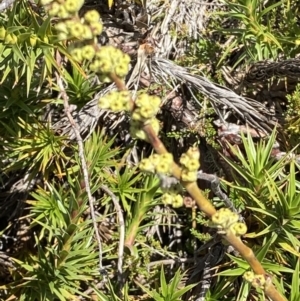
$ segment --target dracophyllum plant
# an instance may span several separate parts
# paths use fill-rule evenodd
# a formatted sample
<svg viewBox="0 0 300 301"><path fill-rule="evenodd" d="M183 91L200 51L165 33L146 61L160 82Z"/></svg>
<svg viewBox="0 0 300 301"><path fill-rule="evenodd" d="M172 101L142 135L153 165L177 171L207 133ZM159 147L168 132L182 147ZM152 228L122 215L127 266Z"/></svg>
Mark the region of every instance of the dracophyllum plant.
<svg viewBox="0 0 300 301"><path fill-rule="evenodd" d="M254 274L251 284L257 283L260 276L265 279L263 287L265 294L275 301L287 301L276 289L266 272L251 250L242 242L241 237L248 230L245 224L238 222L238 215L227 209L216 210L212 204L203 194L197 184L197 172L199 168L199 152L198 148L192 148L182 155L178 165L159 138L159 122L156 116L160 108L161 101L158 97L141 94L134 100L126 89L124 78L129 70L130 57L112 46L100 46L97 42L96 36L103 30L99 14L95 11L86 13L81 19L78 13L83 4L83 0L63 0L55 1L45 0L42 1L51 16L61 19L56 26L58 38L68 42L70 54L75 57L76 61L90 72L96 74L102 82L114 82L120 91L114 91L100 98L99 107L115 112L126 111L130 118L130 132L133 138L142 139L151 144L157 154L141 161L140 168L144 171L176 178L182 187L196 202L198 206L211 220L211 226L216 227L225 240L235 248L244 259L248 262ZM177 207L182 205L182 190L176 186L169 189L163 199L166 203Z"/></svg>

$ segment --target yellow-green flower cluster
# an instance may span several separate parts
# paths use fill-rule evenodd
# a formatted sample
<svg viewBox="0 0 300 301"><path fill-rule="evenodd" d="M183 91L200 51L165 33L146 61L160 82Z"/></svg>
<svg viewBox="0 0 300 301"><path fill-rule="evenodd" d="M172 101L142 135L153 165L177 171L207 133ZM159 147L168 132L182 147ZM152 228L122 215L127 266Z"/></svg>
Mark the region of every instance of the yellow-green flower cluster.
<svg viewBox="0 0 300 301"><path fill-rule="evenodd" d="M182 167L181 179L186 182L193 182L197 180L197 172L200 166L199 160L200 158L200 153L197 147L191 147L186 153L182 155L180 159L180 163Z"/></svg>
<svg viewBox="0 0 300 301"><path fill-rule="evenodd" d="M72 16L80 10L84 3L84 0L41 0L40 3L45 6L47 10L49 15L53 17L57 17L63 19L68 18Z"/></svg>
<svg viewBox="0 0 300 301"><path fill-rule="evenodd" d="M155 135L158 135L160 128L160 124L158 119L154 118L148 120L144 123L143 123L133 120L130 121L130 134L132 138L137 139L143 140L147 142L150 142L147 135L146 134L142 128L143 125L150 125L152 128Z"/></svg>
<svg viewBox="0 0 300 301"><path fill-rule="evenodd" d="M170 175L172 171L173 161L173 155L169 153L160 155L158 154L154 154L149 157L142 160L139 165L140 169L143 171L151 173L156 173L164 175ZM166 189L161 188L165 192L162 196L162 202L166 205L171 205L175 208L183 207L183 198L180 193L182 189L181 185L178 183Z"/></svg>
<svg viewBox="0 0 300 301"><path fill-rule="evenodd" d="M102 75L102 81L111 81L110 76L112 74L114 74L120 78L122 78L126 76L129 70L130 57L126 54L125 54L120 50L112 46L103 46L97 50L94 57L89 66L89 69L93 72Z"/></svg>
<svg viewBox="0 0 300 301"><path fill-rule="evenodd" d="M162 196L162 202L166 205L170 205L174 207L174 208L178 208L183 206L182 187L180 183L177 183L171 186L172 187L164 188L162 186L162 190L164 193Z"/></svg>
<svg viewBox="0 0 300 301"><path fill-rule="evenodd" d="M130 131L132 138L138 138L144 140L148 142L148 137L142 129L143 126L149 124L152 128L155 134L158 135L160 128L159 121L155 117L159 110L161 101L159 97L155 96L151 96L147 94L141 94L136 98L135 103L135 107L132 113L132 117Z"/></svg>
<svg viewBox="0 0 300 301"><path fill-rule="evenodd" d="M253 271L249 271L244 273L243 278L248 282L250 282L253 287L258 288L264 289L266 283L266 279L265 279L264 275L257 275L252 272Z"/></svg>
<svg viewBox="0 0 300 301"><path fill-rule="evenodd" d="M184 200L183 202L183 198L180 194L168 193L164 193L162 196L162 202L166 205L170 205L174 208L179 208L183 206Z"/></svg>
<svg viewBox="0 0 300 301"><path fill-rule="evenodd" d="M160 154L154 154L149 157L144 159L140 162L139 166L142 171L153 173L157 173L167 175L171 174L173 165L173 155L169 153L158 155Z"/></svg>
<svg viewBox="0 0 300 301"><path fill-rule="evenodd" d="M114 112L118 112L122 111L129 110L130 106L129 107L131 96L129 91L112 91L99 99L99 104L100 108L104 109L108 109Z"/></svg>
<svg viewBox="0 0 300 301"><path fill-rule="evenodd" d="M93 40L96 36L101 34L103 29L103 25L101 21L99 13L95 10L92 10L85 13L84 17L80 19L77 17L71 18L62 22L59 22L55 27L58 33L58 38L61 40L71 39L84 40Z"/></svg>
<svg viewBox="0 0 300 301"><path fill-rule="evenodd" d="M219 210L213 215L211 221L212 219L213 226L216 226L226 232L229 231L238 237L243 235L247 232L247 228L245 224L240 222L238 222L239 218L238 214L231 211L230 209L226 208L222 208Z"/></svg>
<svg viewBox="0 0 300 301"><path fill-rule="evenodd" d="M161 102L160 98L156 96L152 96L147 94L141 94L136 98L135 103L135 108L132 114L132 119L136 121L143 122L152 118L155 117L159 110Z"/></svg>
<svg viewBox="0 0 300 301"><path fill-rule="evenodd" d="M5 38L7 33L6 29L2 26L0 28L0 41L3 41Z"/></svg>
<svg viewBox="0 0 300 301"><path fill-rule="evenodd" d="M4 44L9 45L13 45L17 43L18 41L18 37L13 33L8 33L6 29L2 26L0 28L0 41L4 41Z"/></svg>
<svg viewBox="0 0 300 301"><path fill-rule="evenodd" d="M95 56L96 50L94 45L82 45L81 48L78 44L75 48L73 44L69 49L69 51L73 59L78 62L81 62L85 60L90 61Z"/></svg>

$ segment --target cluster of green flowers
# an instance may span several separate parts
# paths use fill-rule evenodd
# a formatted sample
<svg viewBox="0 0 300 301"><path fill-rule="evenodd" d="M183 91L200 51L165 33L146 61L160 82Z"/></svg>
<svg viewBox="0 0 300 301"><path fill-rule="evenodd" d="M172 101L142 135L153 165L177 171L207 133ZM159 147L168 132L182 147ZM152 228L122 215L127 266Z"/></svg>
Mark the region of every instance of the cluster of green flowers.
<svg viewBox="0 0 300 301"><path fill-rule="evenodd" d="M99 106L103 109L108 109L114 112L126 111L130 109L130 102L131 96L129 91L112 91L99 99Z"/></svg>
<svg viewBox="0 0 300 301"><path fill-rule="evenodd" d="M197 172L200 166L199 160L200 158L200 153L198 148L196 147L191 147L186 153L182 154L182 155L180 159L180 163L182 167L181 180L187 182L193 182L197 180Z"/></svg>
<svg viewBox="0 0 300 301"><path fill-rule="evenodd" d="M140 94L135 101L135 107L132 113L132 118L130 128L130 133L133 138L138 138L143 140L148 141L148 138L144 131L141 129L143 125L149 124L152 128L155 134L158 135L160 128L159 122L155 117L159 110L161 101L159 97L155 96L151 96L147 94Z"/></svg>
<svg viewBox="0 0 300 301"><path fill-rule="evenodd" d="M160 154L154 154L147 158L142 159L139 165L140 169L145 172L162 174L165 175L170 175L172 171L173 162L173 155L170 153Z"/></svg>
<svg viewBox="0 0 300 301"><path fill-rule="evenodd" d="M166 205L170 205L174 208L178 208L182 207L184 202L181 194L176 194L168 192L169 193L164 193L162 196L162 202Z"/></svg>
<svg viewBox="0 0 300 301"><path fill-rule="evenodd" d="M141 170L147 172L152 173L156 173L169 176L172 172L173 160L173 155L169 153L160 155L156 154L152 155L148 158L143 159L140 163L139 166ZM167 188L161 188L165 192L162 196L162 202L166 205L171 205L175 208L180 208L183 204L183 198L181 194L182 190L182 186L178 183Z"/></svg>
<svg viewBox="0 0 300 301"><path fill-rule="evenodd" d="M212 220L212 225L210 226L216 226L226 233L228 231L229 231L238 237L244 235L247 231L247 227L244 223L238 222L239 218L238 214L231 211L230 209L226 208L222 208L216 212L212 217L211 222Z"/></svg>
<svg viewBox="0 0 300 301"><path fill-rule="evenodd" d="M125 54L120 50L112 46L102 46L100 49L99 46L95 44L90 44L83 46L78 45L80 44L73 44L69 50L71 55L74 60L80 63L85 60L89 62L89 70L97 74L102 82L111 82L110 74L114 74L120 78L122 78L126 76L129 70L130 57L126 54Z"/></svg>
<svg viewBox="0 0 300 301"><path fill-rule="evenodd" d="M266 279L265 279L264 275L257 275L252 272L253 271L249 271L244 273L243 278L248 282L250 282L253 287L258 288L264 289L266 283Z"/></svg>
<svg viewBox="0 0 300 301"><path fill-rule="evenodd" d="M48 13L51 17L55 16L62 19L68 18L78 12L84 3L84 0L42 0L40 1L41 5L42 5L46 6Z"/></svg>
<svg viewBox="0 0 300 301"><path fill-rule="evenodd" d="M112 46L103 46L96 51L94 56L91 60L89 67L90 70L100 75L100 78L102 81L109 82L111 81L109 75L114 74L120 78L122 78L126 76L129 70L130 57L126 54L125 54L120 50Z"/></svg>
<svg viewBox="0 0 300 301"><path fill-rule="evenodd" d="M173 160L173 155L169 153L160 155L156 154L152 155L148 158L143 159L140 163L139 168L143 171L151 173L156 173L169 176L172 172ZM164 193L162 196L162 202L166 205L171 205L175 208L180 208L183 204L183 198L181 194L182 190L182 186L178 183L166 188L162 188Z"/></svg>
<svg viewBox="0 0 300 301"><path fill-rule="evenodd" d="M114 74L122 79L128 73L129 69L130 57L114 47L110 46L99 47L95 38L102 33L103 27L99 13L95 10L87 11L82 18L78 18L78 13L84 2L83 0L42 0L41 4L46 6L47 9L50 16L59 18L64 20L55 25L58 35L59 40L76 40L69 47L70 54L74 60L80 63L84 61L89 63L88 67L90 71L96 73L103 82L111 82L110 75Z"/></svg>
<svg viewBox="0 0 300 301"><path fill-rule="evenodd" d="M58 23L55 27L58 32L58 38L61 40L73 39L82 40L90 40L102 33L103 27L100 17L99 13L95 10L87 11L82 19L78 17L78 13L80 9L84 3L84 0L41 0L41 4L45 6L48 12L51 17L57 17L64 20Z"/></svg>
<svg viewBox="0 0 300 301"><path fill-rule="evenodd" d="M4 44L8 45L12 45L17 43L18 41L18 40L17 36L13 33L8 33L6 29L4 27L0 27L0 41L4 41Z"/></svg>
<svg viewBox="0 0 300 301"><path fill-rule="evenodd" d="M6 29L2 26L0 26L0 42L2 42L3 41L5 45L13 45L19 42L20 43L22 43L27 42L30 46L35 47L38 41L41 41L36 35L32 34L29 37L27 33L23 35L21 34L18 35L18 36L12 32L10 34L9 32L11 31ZM48 43L48 38L46 35L44 38L44 42Z"/></svg>
<svg viewBox="0 0 300 301"><path fill-rule="evenodd" d="M136 98L135 103L135 108L132 114L132 118L133 120L143 122L152 118L155 117L159 110L161 102L160 98L156 96L151 96L147 94L141 94Z"/></svg>
<svg viewBox="0 0 300 301"><path fill-rule="evenodd" d="M61 40L71 39L84 40L93 40L96 36L101 34L103 29L103 25L101 21L99 13L95 9L90 11L86 12L83 18L72 18L56 24L55 28L58 32L58 38Z"/></svg>

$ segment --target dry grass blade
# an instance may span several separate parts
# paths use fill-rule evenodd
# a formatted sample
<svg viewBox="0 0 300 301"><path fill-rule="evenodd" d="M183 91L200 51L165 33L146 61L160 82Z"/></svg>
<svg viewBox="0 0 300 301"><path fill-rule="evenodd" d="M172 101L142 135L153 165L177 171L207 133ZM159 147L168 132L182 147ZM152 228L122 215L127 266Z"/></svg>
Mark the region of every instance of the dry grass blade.
<svg viewBox="0 0 300 301"><path fill-rule="evenodd" d="M172 0L160 6L155 5L155 1L150 1L147 8L151 11L152 17L152 21L156 23L156 26L151 31L150 35L154 40L159 41L158 46L160 57L168 57L171 53L176 56L180 56L185 55L188 47L187 38L198 39L201 37L201 32L205 29L207 21L210 16L209 12L214 10L215 6L220 6L219 1L212 1L208 2L191 0ZM162 16L165 16L161 22L156 21Z"/></svg>

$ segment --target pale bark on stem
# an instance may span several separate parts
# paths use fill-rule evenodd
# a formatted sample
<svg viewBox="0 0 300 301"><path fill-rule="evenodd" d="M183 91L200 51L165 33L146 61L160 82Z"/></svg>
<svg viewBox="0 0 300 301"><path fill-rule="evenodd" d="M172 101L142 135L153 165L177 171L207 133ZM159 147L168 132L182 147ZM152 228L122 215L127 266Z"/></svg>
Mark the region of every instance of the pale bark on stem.
<svg viewBox="0 0 300 301"><path fill-rule="evenodd" d="M101 189L107 193L111 198L114 204L117 214L119 221L120 234L119 238L118 255L117 274L117 278L119 286L118 288L120 297L122 295L122 291L125 284L125 281L123 271L124 248L125 234L125 224L121 206L120 207L119 200L117 197L106 185L102 184Z"/></svg>
<svg viewBox="0 0 300 301"><path fill-rule="evenodd" d="M90 186L90 181L84 148L83 142L78 125L75 121L71 113L69 103L69 98L67 94L63 84L62 79L56 71L57 86L58 85L64 104L65 113L73 129L75 134L78 147L78 153L80 160L81 165L81 169L83 174L85 188L88 198L89 206L92 220L97 242L98 244L99 266L100 274L104 271L102 264L102 247L101 240L98 227L94 207L94 198L93 198Z"/></svg>
<svg viewBox="0 0 300 301"><path fill-rule="evenodd" d="M235 235L231 232L228 232L224 237L239 253L249 264L251 267L254 273L258 275L264 275L267 273L264 269L261 264L255 256L251 248L247 247L241 240L240 238Z"/></svg>

